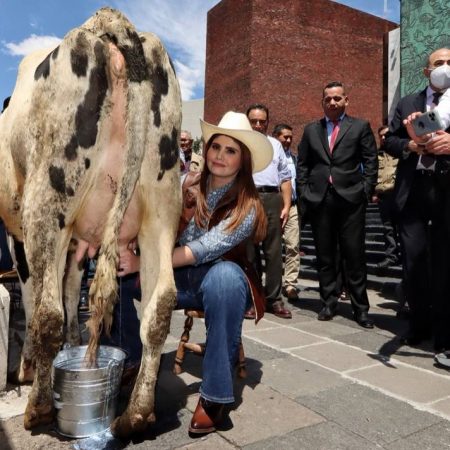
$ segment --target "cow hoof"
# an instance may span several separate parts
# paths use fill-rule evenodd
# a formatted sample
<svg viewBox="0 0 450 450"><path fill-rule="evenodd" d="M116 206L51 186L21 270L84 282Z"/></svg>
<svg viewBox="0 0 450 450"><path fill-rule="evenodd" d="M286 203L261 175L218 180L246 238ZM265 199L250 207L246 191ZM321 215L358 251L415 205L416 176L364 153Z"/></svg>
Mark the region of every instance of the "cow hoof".
<svg viewBox="0 0 450 450"><path fill-rule="evenodd" d="M29 430L39 425L45 425L51 423L54 419L55 413L54 409L52 405L45 405L37 406L27 405L24 417L24 428Z"/></svg>
<svg viewBox="0 0 450 450"><path fill-rule="evenodd" d="M141 414L133 414L131 421L125 413L121 416L117 417L111 425L111 432L115 437L124 438L128 438L131 434L145 431L148 424L146 422Z"/></svg>
<svg viewBox="0 0 450 450"><path fill-rule="evenodd" d="M24 362L20 364L20 365L17 372L17 378L18 382L22 384L24 383L33 382L34 378L34 370L33 366L31 362L29 363Z"/></svg>

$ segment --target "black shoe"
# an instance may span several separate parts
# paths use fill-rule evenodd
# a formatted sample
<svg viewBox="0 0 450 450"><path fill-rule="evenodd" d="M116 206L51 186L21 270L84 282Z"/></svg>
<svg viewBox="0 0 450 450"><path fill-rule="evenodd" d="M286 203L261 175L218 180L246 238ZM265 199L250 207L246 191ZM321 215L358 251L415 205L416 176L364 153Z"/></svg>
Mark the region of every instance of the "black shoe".
<svg viewBox="0 0 450 450"><path fill-rule="evenodd" d="M332 308L328 306L326 306L322 308L322 309L318 314L318 320L323 321L327 321L332 320L336 312L335 309Z"/></svg>
<svg viewBox="0 0 450 450"><path fill-rule="evenodd" d="M374 324L373 320L369 318L368 313L365 311L362 312L354 314L354 318L357 323L362 327L367 329L371 329L374 328Z"/></svg>

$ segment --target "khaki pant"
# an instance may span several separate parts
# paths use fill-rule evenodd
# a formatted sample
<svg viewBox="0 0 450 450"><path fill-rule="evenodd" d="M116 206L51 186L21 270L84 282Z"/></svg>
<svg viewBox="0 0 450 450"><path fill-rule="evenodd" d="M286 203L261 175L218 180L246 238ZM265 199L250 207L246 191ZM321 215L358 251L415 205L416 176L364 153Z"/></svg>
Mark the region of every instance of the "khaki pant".
<svg viewBox="0 0 450 450"><path fill-rule="evenodd" d="M283 233L283 237L285 248L285 258L284 275L283 286L286 290L287 287L297 287L300 265L300 256L299 252L300 240L300 219L297 207L294 203L290 209L288 219Z"/></svg>

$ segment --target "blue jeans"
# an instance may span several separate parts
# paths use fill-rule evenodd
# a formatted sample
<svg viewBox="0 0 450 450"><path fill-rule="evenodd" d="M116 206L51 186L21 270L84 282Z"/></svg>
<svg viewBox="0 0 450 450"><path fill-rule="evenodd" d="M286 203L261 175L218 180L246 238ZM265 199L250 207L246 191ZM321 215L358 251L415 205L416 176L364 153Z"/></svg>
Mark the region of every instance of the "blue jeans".
<svg viewBox="0 0 450 450"><path fill-rule="evenodd" d="M250 302L250 295L247 281L243 271L237 264L227 261L221 261L214 263L205 264L195 267L191 266L175 269L174 273L177 290L177 308L188 308L204 310L206 330L206 346L203 361L203 378L200 390L201 396L207 400L219 403L230 403L234 402L233 385L233 372L238 356L244 313Z"/></svg>

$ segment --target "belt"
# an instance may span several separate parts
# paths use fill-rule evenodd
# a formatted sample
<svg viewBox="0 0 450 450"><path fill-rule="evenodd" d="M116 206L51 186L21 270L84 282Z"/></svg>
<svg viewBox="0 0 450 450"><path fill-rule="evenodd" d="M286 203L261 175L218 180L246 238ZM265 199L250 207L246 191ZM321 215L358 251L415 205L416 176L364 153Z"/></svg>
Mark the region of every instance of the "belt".
<svg viewBox="0 0 450 450"><path fill-rule="evenodd" d="M416 169L415 172L416 175L423 176L431 177L435 175L435 171L434 170Z"/></svg>
<svg viewBox="0 0 450 450"><path fill-rule="evenodd" d="M275 186L259 186L261 187L257 187L257 191L260 193L279 193L279 188Z"/></svg>

